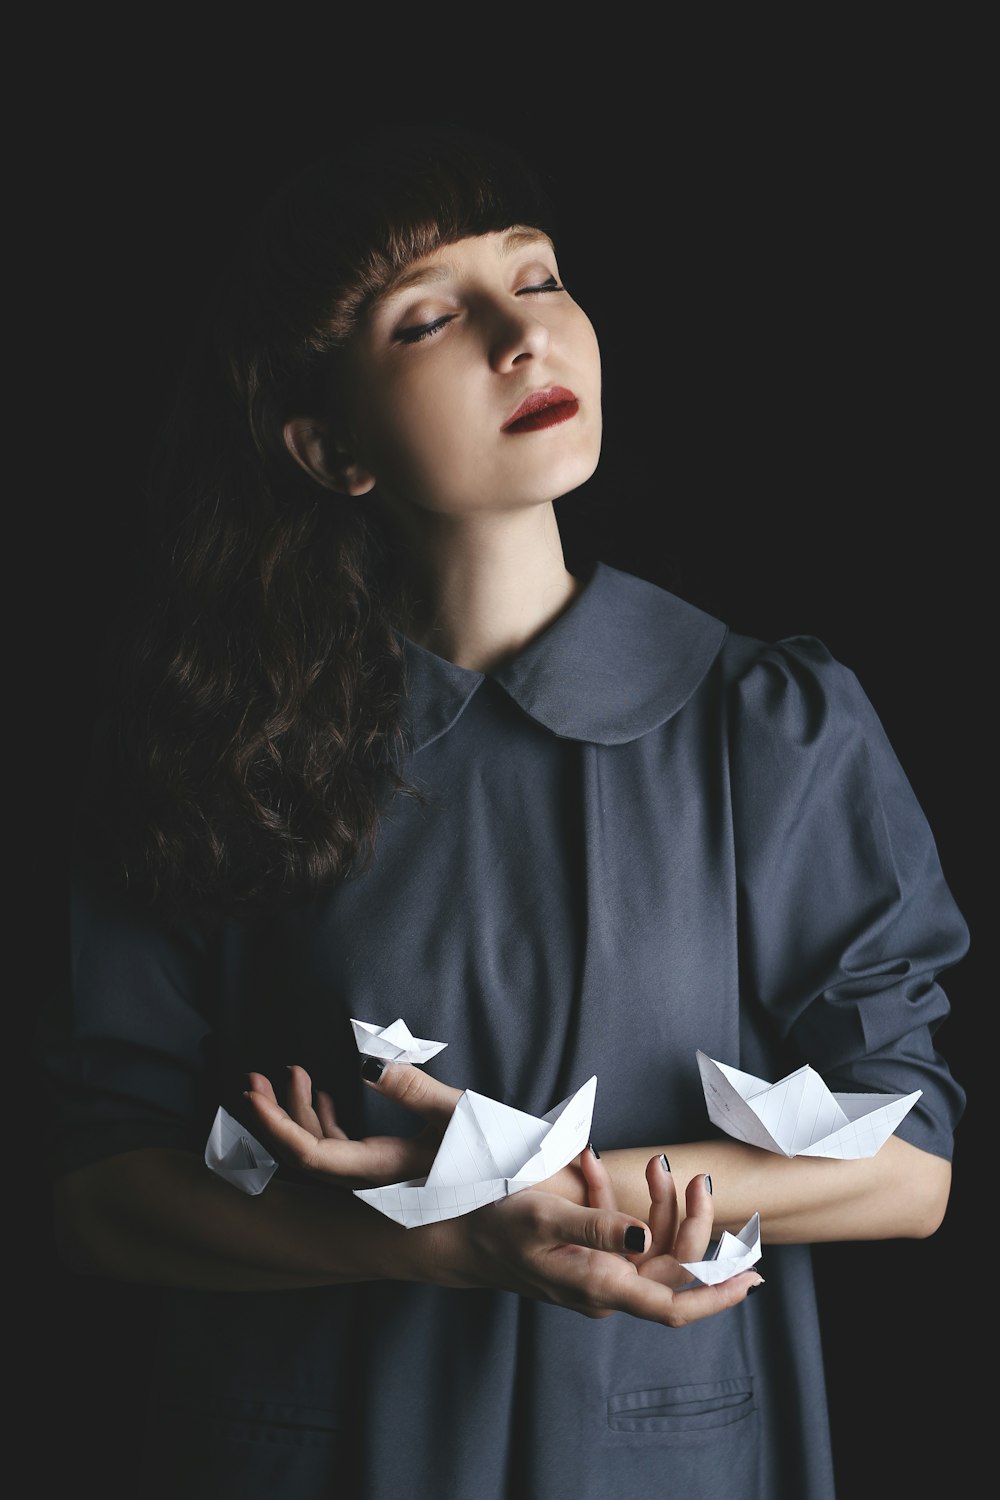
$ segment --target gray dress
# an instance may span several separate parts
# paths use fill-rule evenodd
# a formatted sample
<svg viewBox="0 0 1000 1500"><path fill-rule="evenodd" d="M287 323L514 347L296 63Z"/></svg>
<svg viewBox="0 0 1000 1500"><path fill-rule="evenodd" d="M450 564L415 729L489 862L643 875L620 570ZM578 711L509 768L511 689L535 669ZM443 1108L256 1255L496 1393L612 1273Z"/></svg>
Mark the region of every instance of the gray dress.
<svg viewBox="0 0 1000 1500"><path fill-rule="evenodd" d="M218 1104L239 1116L248 1069L279 1079L293 1061L333 1094L350 1134L413 1133L414 1119L361 1086L350 1017L385 1025L401 1016L415 1035L449 1043L426 1067L439 1078L541 1115L596 1073L593 1141L600 1150L711 1137L695 1050L772 1081L808 1061L835 1091L923 1093L897 1133L920 1148L947 1158L965 1097L933 1043L949 1007L938 976L966 953L967 928L951 897L921 810L858 680L813 637L754 641L651 583L598 564L571 608L514 660L488 675L460 668L407 641L409 777L423 795L388 804L374 869L288 911L171 930L111 897L81 862L73 900L73 991L51 1016L45 1058L58 1109L50 1150L53 1172L138 1146L177 1145L201 1153ZM739 1307L678 1332L620 1315L600 1321L507 1294L387 1283L261 1294L166 1294L142 1496L254 1500L606 1500L615 1493L703 1500L828 1500L834 1493L822 1355L809 1247L768 1245L764 1218L766 1288Z"/></svg>

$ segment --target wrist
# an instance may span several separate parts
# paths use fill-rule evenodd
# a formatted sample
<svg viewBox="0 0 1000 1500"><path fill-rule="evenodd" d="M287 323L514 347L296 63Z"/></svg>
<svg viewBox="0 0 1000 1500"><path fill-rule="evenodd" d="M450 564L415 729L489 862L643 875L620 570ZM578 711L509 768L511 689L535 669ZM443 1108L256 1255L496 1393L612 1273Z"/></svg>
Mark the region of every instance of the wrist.
<svg viewBox="0 0 1000 1500"><path fill-rule="evenodd" d="M588 1201L586 1181L580 1168L575 1161L564 1167L550 1178L537 1185L537 1190L553 1193L579 1206L585 1206Z"/></svg>
<svg viewBox="0 0 1000 1500"><path fill-rule="evenodd" d="M462 1252L468 1238L461 1217L405 1228L370 1208L365 1211L379 1220L369 1245L374 1273L373 1279L382 1279L448 1286L463 1286L473 1284L463 1269L469 1257Z"/></svg>

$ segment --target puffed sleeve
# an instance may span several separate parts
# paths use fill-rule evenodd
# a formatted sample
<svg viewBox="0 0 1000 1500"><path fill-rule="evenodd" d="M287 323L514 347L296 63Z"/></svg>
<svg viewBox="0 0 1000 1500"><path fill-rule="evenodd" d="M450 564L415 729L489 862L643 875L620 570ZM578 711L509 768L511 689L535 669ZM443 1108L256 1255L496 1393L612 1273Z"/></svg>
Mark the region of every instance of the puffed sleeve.
<svg viewBox="0 0 1000 1500"><path fill-rule="evenodd" d="M89 820L85 804L80 811L69 898L69 972L39 1019L36 1044L43 1084L48 1094L47 1166L54 1177L100 1158L143 1147L203 1148L207 1136L205 1082L211 1051L207 933L155 913L147 903L127 899L90 854L85 832Z"/></svg>
<svg viewBox="0 0 1000 1500"><path fill-rule="evenodd" d="M922 1095L895 1133L921 1149L951 1159L954 1129L964 1110L965 1095L933 1041L951 1008L939 976L963 957L969 945L968 929L947 886L931 830L881 724L857 677L813 637L796 637L751 651L734 681L730 733L730 759L745 983L790 1050L816 1069L833 1092L909 1093L920 1088Z"/></svg>

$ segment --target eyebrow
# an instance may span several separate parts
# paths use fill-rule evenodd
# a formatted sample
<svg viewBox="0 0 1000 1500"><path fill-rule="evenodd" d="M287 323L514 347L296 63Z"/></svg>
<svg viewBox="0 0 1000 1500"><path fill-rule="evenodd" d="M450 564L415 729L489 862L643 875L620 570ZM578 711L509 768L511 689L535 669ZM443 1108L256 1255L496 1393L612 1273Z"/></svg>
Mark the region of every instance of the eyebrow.
<svg viewBox="0 0 1000 1500"><path fill-rule="evenodd" d="M393 279L378 295L375 301L380 304L415 286L438 283L449 279L455 272L455 265L446 261L431 266L415 267ZM518 226L505 231L498 247L498 257L503 260L525 246L535 243L554 249L550 236L540 229Z"/></svg>

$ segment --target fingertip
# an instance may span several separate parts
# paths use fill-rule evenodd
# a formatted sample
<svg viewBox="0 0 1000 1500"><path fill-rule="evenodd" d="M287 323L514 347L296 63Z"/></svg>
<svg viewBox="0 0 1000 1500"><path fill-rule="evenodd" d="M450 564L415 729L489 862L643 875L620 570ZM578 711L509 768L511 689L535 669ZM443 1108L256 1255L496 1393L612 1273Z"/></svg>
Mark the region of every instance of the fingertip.
<svg viewBox="0 0 1000 1500"><path fill-rule="evenodd" d="M664 1166L664 1158L661 1154L648 1159L645 1176L650 1196L651 1204L659 1208L675 1208L677 1201L677 1183L669 1169Z"/></svg>
<svg viewBox="0 0 1000 1500"><path fill-rule="evenodd" d="M625 1229L623 1237L623 1246L626 1254L640 1254L646 1252L648 1231L645 1225L632 1224Z"/></svg>
<svg viewBox="0 0 1000 1500"><path fill-rule="evenodd" d="M371 1055L365 1055L362 1059L360 1066L361 1078L369 1084L377 1085L380 1081L385 1070L386 1064L383 1060Z"/></svg>
<svg viewBox="0 0 1000 1500"><path fill-rule="evenodd" d="M600 1161L600 1153L589 1143L588 1145L580 1154L578 1161L581 1170L589 1174L596 1180L603 1177L605 1170Z"/></svg>

